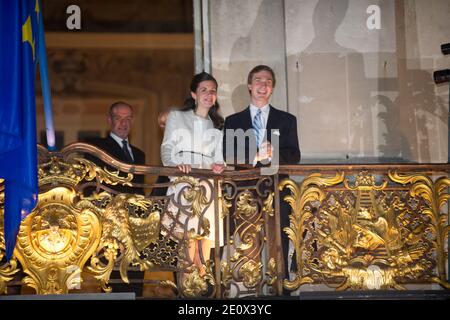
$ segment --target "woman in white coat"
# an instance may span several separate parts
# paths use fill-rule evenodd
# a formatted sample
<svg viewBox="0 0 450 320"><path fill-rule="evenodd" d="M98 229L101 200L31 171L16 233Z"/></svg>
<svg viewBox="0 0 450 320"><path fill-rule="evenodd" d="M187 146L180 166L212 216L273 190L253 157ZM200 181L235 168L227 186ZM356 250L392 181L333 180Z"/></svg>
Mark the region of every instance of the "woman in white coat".
<svg viewBox="0 0 450 320"><path fill-rule="evenodd" d="M163 141L161 147L161 158L164 166L176 166L184 173L188 174L192 168L210 169L215 173L222 173L225 168L222 151L223 127L224 119L218 112L219 106L217 102L217 81L209 73L203 72L193 76L190 88L191 97L185 101L184 108L170 112L167 119ZM189 257L199 269L200 275L205 273L200 256L200 247L205 261L209 260L211 248L215 245L214 240L215 228L214 203L212 200L206 210L202 214L202 218L191 213L187 214L172 204L168 208L171 217L167 216L162 222L168 229L179 233L194 232L198 235L202 235L200 241L193 240L189 241ZM186 189L187 183L179 183L168 188L167 195L173 195L175 200L179 199L183 202L183 197L179 197L179 192ZM209 201L212 197L211 190L211 182L201 181L207 191L205 195ZM220 238L220 245L223 245L222 227L220 222L219 226ZM171 181L175 181L176 177L171 177ZM179 203L180 206L186 203Z"/></svg>

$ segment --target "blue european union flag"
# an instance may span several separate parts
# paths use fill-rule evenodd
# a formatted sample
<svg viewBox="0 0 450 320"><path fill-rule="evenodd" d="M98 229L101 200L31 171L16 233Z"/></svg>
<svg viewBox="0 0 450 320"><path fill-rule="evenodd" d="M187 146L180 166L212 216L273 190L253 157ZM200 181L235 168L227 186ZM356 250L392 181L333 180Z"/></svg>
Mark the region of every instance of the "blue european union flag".
<svg viewBox="0 0 450 320"><path fill-rule="evenodd" d="M9 261L13 253L20 224L22 219L33 210L37 202L38 189L37 172L36 116L35 77L37 56L39 4L38 0L0 0L0 178L4 179L4 236L6 248L6 256Z"/></svg>

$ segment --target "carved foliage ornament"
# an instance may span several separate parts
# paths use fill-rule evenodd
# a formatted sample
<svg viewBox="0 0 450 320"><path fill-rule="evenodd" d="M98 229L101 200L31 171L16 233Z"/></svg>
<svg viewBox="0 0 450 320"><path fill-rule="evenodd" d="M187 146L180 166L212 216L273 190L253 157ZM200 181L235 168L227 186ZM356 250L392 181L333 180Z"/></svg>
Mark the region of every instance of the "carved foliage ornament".
<svg viewBox="0 0 450 320"><path fill-rule="evenodd" d="M118 184L131 186L131 182L133 178L132 174L128 173L126 177L120 177L118 172L109 172L108 170L100 168L90 161L82 158L76 158L66 161L56 156L52 156L48 162L39 165L38 174L39 187L46 185L64 184L71 186L75 186L84 179L88 181L95 179L97 179L99 183L105 183L111 185L116 185Z"/></svg>
<svg viewBox="0 0 450 320"><path fill-rule="evenodd" d="M104 291L110 291L107 283L114 266L116 260L121 252L120 269L120 274L123 281L128 283L127 269L131 265L137 267L142 271L152 269L153 263L146 259L141 258L140 252L158 240L160 225L160 210L148 210L153 207L151 200L145 199L142 195L128 194L120 194L113 196L105 192L90 198L86 198L78 203L77 206L83 212L94 212L102 220L102 233L96 250L91 259L91 265L87 268L100 282ZM145 217L136 217L129 214L130 206L140 209L149 214ZM104 207L94 204L98 202L108 204ZM106 265L101 259L101 255L107 260Z"/></svg>
<svg viewBox="0 0 450 320"><path fill-rule="evenodd" d="M437 262L438 276L431 279L436 282L449 289L450 285L447 281L446 268L445 270L446 260L446 255L448 255L448 250L445 252L446 243L449 235L450 229L448 218L448 213L443 210L444 206L447 205L450 198L449 190L450 184L450 179L447 177L439 177L434 183L427 175L411 174L399 174L395 172L388 174L393 181L406 185L410 185L410 194L413 199L422 199L425 204L422 209L421 213L425 216L429 223L424 231L427 235L433 239L432 246L436 254Z"/></svg>

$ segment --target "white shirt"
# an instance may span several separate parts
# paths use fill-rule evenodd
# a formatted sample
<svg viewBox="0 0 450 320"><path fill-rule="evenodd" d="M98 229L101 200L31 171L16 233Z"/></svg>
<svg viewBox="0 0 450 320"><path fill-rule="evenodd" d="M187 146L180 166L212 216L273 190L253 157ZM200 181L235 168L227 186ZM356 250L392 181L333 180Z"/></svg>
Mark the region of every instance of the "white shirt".
<svg viewBox="0 0 450 320"><path fill-rule="evenodd" d="M270 108L269 104L267 104L261 108L255 106L251 104L250 105L250 109L252 124L254 119L259 109L260 110L262 111L262 115L261 113L263 128L261 129L265 129L266 128L269 115Z"/></svg>
<svg viewBox="0 0 450 320"><path fill-rule="evenodd" d="M132 150L130 146L130 144L128 140L128 136L126 139L123 139L112 132L110 132L110 137L114 139L119 145L123 150L123 145L122 141L125 140L127 141L127 148L134 162L134 158Z"/></svg>

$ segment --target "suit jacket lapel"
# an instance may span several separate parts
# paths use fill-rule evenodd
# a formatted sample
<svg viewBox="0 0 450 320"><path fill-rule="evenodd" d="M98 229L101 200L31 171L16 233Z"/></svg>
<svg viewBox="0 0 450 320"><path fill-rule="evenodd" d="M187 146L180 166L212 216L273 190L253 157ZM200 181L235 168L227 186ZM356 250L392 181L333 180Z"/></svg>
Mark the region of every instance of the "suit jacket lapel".
<svg viewBox="0 0 450 320"><path fill-rule="evenodd" d="M120 145L109 135L108 134L107 140L108 138L108 142L111 148L111 152L113 152L113 156L114 155L120 160L123 162L127 162L126 156L125 155Z"/></svg>
<svg viewBox="0 0 450 320"><path fill-rule="evenodd" d="M129 146L131 147L134 159L134 164L144 164L145 162L141 154L137 148L131 145Z"/></svg>
<svg viewBox="0 0 450 320"><path fill-rule="evenodd" d="M241 118L242 124L241 128L245 131L249 129L253 128L251 116L250 107L248 106L244 111L243 117Z"/></svg>
<svg viewBox="0 0 450 320"><path fill-rule="evenodd" d="M266 137L269 142L271 142L271 129L280 129L276 127L276 118L274 114L275 112L274 113L275 108L270 105L269 105L270 107L269 114L266 126Z"/></svg>
<svg viewBox="0 0 450 320"><path fill-rule="evenodd" d="M252 122L250 109L249 105L242 113L240 117L240 121L241 123L240 128L246 132L249 130L251 135L254 136L254 132ZM254 158L254 154L249 154L250 149L249 142L252 140L245 139L246 160L245 158L246 163L251 163L252 160L249 160ZM256 142L256 138L252 138L255 139Z"/></svg>

